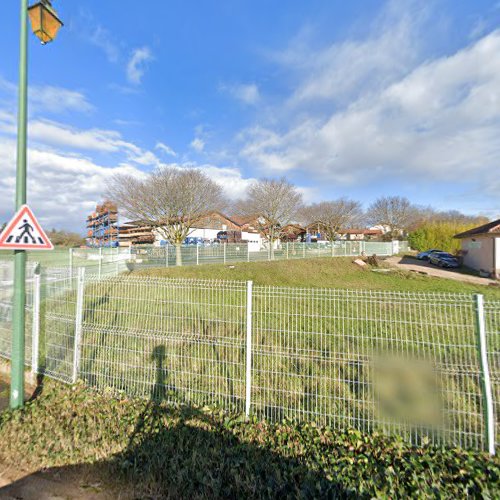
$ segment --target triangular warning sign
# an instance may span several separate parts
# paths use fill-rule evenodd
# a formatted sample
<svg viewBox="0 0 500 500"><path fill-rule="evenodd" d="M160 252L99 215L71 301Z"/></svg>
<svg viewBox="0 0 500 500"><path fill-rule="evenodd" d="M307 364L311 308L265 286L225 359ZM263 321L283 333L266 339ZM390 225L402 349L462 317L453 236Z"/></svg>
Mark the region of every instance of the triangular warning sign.
<svg viewBox="0 0 500 500"><path fill-rule="evenodd" d="M22 205L15 215L0 234L0 249L23 250L53 250L53 246L49 239L41 227L30 208L26 205Z"/></svg>

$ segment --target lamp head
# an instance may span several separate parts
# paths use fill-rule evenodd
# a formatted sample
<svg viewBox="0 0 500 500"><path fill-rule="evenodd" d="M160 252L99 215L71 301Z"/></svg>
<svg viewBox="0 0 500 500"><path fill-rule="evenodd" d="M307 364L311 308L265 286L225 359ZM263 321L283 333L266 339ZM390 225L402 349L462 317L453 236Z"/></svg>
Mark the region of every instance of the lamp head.
<svg viewBox="0 0 500 500"><path fill-rule="evenodd" d="M39 38L42 44L47 44L55 39L59 30L63 25L52 5L50 0L40 0L28 8L28 12L31 23L33 33Z"/></svg>

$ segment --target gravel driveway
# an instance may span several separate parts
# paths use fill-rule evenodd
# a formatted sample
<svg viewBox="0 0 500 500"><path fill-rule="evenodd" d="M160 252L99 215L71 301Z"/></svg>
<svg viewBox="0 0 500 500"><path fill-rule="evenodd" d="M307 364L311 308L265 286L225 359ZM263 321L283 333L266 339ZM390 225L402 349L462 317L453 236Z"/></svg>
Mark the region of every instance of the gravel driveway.
<svg viewBox="0 0 500 500"><path fill-rule="evenodd" d="M495 284L499 284L499 282L488 278L484 278L477 276L465 274L458 270L439 268L425 261L420 261L415 258L407 257L394 256L385 260L385 262L393 266L404 270L416 272L431 276L445 278L473 284L486 285Z"/></svg>

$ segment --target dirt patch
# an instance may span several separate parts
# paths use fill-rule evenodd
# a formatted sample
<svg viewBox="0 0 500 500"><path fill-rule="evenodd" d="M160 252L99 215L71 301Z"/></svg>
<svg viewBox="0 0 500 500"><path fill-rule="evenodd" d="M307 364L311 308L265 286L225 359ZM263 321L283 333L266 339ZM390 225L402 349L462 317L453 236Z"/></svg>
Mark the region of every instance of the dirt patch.
<svg viewBox="0 0 500 500"><path fill-rule="evenodd" d="M15 470L3 463L0 463L0 499L9 499L38 500L75 499L104 500L114 498L128 498L124 495L106 492L104 486L89 474L85 472L85 467L66 467L42 470L32 473L20 470Z"/></svg>
<svg viewBox="0 0 500 500"><path fill-rule="evenodd" d="M421 261L415 258L407 257L394 256L385 260L385 262L394 267L408 271L416 272L422 274L435 277L450 279L467 283L479 285L498 285L499 281L463 273L459 270L439 268L425 261Z"/></svg>

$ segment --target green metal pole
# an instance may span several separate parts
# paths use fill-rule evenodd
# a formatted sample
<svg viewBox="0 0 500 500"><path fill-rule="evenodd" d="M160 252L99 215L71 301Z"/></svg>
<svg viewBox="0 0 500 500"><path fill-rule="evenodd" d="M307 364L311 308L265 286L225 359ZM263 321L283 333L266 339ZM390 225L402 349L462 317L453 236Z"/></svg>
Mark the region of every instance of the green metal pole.
<svg viewBox="0 0 500 500"><path fill-rule="evenodd" d="M15 251L14 260L14 285L13 308L12 348L11 357L11 380L10 407L14 409L22 407L24 402L24 365L25 343L25 291L26 257L25 251ZM26 203L26 168L27 146L27 69L28 19L27 14L28 0L20 0L21 7L19 83L17 154L16 189L16 210Z"/></svg>

